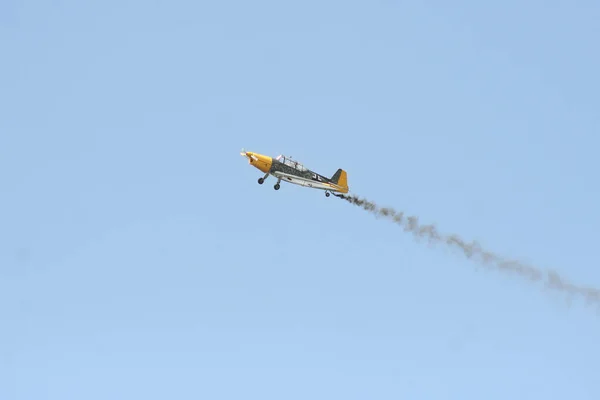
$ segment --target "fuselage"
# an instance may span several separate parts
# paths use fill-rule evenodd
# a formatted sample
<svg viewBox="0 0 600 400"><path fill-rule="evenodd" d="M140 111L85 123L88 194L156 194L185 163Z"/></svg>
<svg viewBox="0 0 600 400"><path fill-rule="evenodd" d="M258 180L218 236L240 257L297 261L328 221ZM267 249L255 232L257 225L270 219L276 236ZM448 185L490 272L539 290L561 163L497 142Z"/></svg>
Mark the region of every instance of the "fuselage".
<svg viewBox="0 0 600 400"><path fill-rule="evenodd" d="M300 164L294 165L291 162L286 164L287 159L283 162L275 159L272 163L269 173L274 176L282 180L302 186L325 190L336 191L341 191L344 189L337 185L328 178L302 166Z"/></svg>

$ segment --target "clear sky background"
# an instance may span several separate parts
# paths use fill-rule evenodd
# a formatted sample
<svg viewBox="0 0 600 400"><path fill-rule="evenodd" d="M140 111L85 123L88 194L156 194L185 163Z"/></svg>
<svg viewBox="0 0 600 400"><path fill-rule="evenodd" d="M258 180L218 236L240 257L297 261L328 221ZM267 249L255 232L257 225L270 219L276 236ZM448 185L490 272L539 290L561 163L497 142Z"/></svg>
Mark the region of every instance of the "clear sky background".
<svg viewBox="0 0 600 400"><path fill-rule="evenodd" d="M579 298L568 304L565 296L511 274L485 271L454 250L418 241L396 225L322 192L285 184L276 193L272 177L262 187L256 182L261 173L238 154L242 147L273 156L284 152L326 176L344 167L352 192L437 225L440 231L478 241L491 251L556 271L578 284L600 287L598 263L600 106L600 7L596 1L260 1L0 1L0 320L0 399L419 399L600 399L600 316Z"/></svg>

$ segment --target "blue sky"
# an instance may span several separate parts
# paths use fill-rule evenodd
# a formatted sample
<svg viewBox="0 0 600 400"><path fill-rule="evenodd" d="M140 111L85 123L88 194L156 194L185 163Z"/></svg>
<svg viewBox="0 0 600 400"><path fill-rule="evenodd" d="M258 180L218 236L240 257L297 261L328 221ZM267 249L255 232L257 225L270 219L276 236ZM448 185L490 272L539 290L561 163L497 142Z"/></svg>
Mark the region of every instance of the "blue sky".
<svg viewBox="0 0 600 400"><path fill-rule="evenodd" d="M401 399L599 399L600 320L592 308L515 276L481 269L452 249L420 243L396 225L323 193L285 184L275 193L270 180L261 186L255 183L260 174L239 155L241 147L269 155L288 154L327 176L344 167L353 193L436 224L440 231L479 241L486 249L545 268L552 268L577 284L600 287L597 250L600 105L599 4L591 1L420 2L368 1L241 2L154 1L52 2L7 0L0 4L0 108L0 175L3 187L0 206L0 398L8 400L140 398L217 399Z"/></svg>

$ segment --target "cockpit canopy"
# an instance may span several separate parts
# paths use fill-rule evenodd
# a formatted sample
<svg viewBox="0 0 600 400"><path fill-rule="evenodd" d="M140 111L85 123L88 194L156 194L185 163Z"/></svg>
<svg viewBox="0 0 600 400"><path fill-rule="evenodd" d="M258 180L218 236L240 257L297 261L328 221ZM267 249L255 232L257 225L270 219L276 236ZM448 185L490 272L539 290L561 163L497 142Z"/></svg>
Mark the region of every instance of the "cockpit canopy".
<svg viewBox="0 0 600 400"><path fill-rule="evenodd" d="M278 155L276 158L277 161L284 163L284 164L303 172L308 170L302 164L290 158L283 155Z"/></svg>

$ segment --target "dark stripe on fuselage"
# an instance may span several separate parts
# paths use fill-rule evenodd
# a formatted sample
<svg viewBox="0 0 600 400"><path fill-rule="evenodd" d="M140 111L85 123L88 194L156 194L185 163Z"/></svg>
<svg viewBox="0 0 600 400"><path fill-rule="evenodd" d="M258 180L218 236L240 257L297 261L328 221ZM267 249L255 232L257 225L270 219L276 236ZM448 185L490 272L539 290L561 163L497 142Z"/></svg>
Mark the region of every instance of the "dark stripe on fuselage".
<svg viewBox="0 0 600 400"><path fill-rule="evenodd" d="M296 176L302 178L312 180L319 182L328 183L333 184L333 182L328 178L307 169L306 171L301 171L295 168L285 164L277 160L273 159L271 167L268 173L280 172Z"/></svg>

